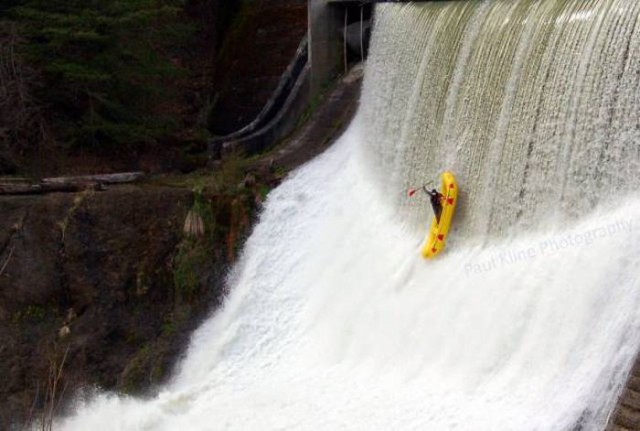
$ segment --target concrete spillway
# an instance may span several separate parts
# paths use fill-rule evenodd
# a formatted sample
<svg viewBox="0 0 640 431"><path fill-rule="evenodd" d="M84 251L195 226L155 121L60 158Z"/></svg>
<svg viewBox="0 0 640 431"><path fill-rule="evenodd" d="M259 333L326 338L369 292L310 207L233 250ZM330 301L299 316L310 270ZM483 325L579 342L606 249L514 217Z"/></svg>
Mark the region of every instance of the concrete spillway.
<svg viewBox="0 0 640 431"><path fill-rule="evenodd" d="M635 355L640 333L640 204L638 168L640 141L640 4L632 0L439 2L414 5L378 4L360 111L349 129L329 151L298 170L270 195L263 214L229 280L230 293L223 307L194 334L189 351L171 383L148 401L102 394L78 405L74 416L58 421L62 430L189 430L374 430L596 430L604 427ZM439 260L423 261L418 252L430 214L424 197L407 198L406 189L437 177L444 168L457 172L463 193L449 249Z"/></svg>

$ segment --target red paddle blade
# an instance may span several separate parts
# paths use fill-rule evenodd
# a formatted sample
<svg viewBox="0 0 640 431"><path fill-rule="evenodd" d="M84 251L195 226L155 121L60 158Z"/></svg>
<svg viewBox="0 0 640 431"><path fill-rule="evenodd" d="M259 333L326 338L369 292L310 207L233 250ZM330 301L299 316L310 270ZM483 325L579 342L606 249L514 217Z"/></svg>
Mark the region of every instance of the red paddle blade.
<svg viewBox="0 0 640 431"><path fill-rule="evenodd" d="M416 189L410 189L408 192L408 196L411 197L416 193Z"/></svg>

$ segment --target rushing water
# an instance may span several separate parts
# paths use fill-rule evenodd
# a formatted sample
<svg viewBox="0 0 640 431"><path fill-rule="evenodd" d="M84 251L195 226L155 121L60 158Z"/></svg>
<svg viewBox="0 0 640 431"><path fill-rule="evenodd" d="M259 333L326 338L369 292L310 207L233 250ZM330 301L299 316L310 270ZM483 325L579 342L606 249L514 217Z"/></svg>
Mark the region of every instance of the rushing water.
<svg viewBox="0 0 640 431"><path fill-rule="evenodd" d="M466 222L458 227L468 234L498 233L514 226L527 226L555 211L571 216L581 215L598 203L637 188L640 168L640 2L629 0L568 0L562 1L508 0L484 2L438 2L415 5L378 7L361 112L369 126L365 137L367 150L379 167L377 175L382 188L400 204L410 204L398 190L434 177L447 168L459 174L466 202L460 207ZM410 211L405 214L415 226L422 224L427 211Z"/></svg>
<svg viewBox="0 0 640 431"><path fill-rule="evenodd" d="M57 423L62 430L545 430L603 429L640 342L640 199L638 192L640 149L640 3L634 0L496 1L377 5L370 59L366 67L361 108L351 127L329 151L300 169L270 195L260 219L229 282L230 293L223 307L194 334L188 353L171 382L153 399L143 400L104 394L78 406L74 415ZM463 193L448 249L439 259L424 262L418 252L430 215L424 196L406 197L407 188L437 177L444 168L456 171Z"/></svg>

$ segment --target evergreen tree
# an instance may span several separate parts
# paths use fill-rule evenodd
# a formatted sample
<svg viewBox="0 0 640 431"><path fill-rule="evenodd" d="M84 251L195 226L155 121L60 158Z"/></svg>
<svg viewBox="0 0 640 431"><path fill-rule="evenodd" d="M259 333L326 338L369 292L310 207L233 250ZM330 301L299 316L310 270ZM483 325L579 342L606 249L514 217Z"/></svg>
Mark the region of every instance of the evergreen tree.
<svg viewBox="0 0 640 431"><path fill-rule="evenodd" d="M155 106L161 101L166 102L168 96L163 89L163 83L177 75L180 71L170 61L173 50L185 42L192 30L179 19L184 0L18 0L11 12L27 39L26 52L28 60L43 72L45 84L37 97L51 108L54 129L61 140L72 145L108 148L125 144L130 145L152 142L171 130L171 121L156 114Z"/></svg>

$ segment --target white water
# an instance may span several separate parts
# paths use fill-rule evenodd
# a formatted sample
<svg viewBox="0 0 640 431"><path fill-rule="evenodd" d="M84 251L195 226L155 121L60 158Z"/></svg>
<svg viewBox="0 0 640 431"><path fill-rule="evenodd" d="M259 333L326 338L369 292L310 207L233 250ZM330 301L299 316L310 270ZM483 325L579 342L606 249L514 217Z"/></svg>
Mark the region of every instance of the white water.
<svg viewBox="0 0 640 431"><path fill-rule="evenodd" d="M603 1L590 1L582 15L562 15L580 2L492 2L414 6L379 6L370 62L367 66L362 107L357 119L332 149L295 173L270 195L263 214L229 282L232 290L224 306L194 334L188 354L172 381L158 396L147 401L102 394L57 424L62 430L566 430L580 422L584 429L602 429L640 342L640 202L635 153L640 143L637 134L637 95L620 88L615 104L600 100L608 91L585 90L545 84L548 108L524 103L536 86L521 76L523 70L557 69L558 83L577 78L586 83L592 68L624 72L609 74L636 90L638 65L620 60L604 68L582 60L579 52L559 58L556 63L528 63L530 45L518 42L510 46L514 61L503 59L501 77L480 100L467 96L483 63L480 52L490 49L496 38L485 33L505 22L508 5L545 15L547 7L560 16L601 17ZM403 196L409 182L434 175L445 166L454 166L465 191L448 251L438 260L424 261L418 256L426 217L426 200L407 201ZM551 176L562 181L571 223L535 196ZM609 154L600 175L582 176L582 150L571 136L589 137L582 140ZM502 216L499 199L488 206L494 217L476 215L487 202L469 195L492 196L493 181L503 184L505 175L520 182L497 187L518 201ZM602 184L620 186L620 193L590 210L570 183L578 180L589 193L602 193ZM614 108L607 115L618 119L589 132L591 112L583 98ZM592 47L609 45L590 33L589 20L584 20L587 30L575 27L565 32ZM550 162L524 168L542 157L517 151L516 137L525 136ZM428 99L419 95L427 75L442 84ZM446 63L438 36L445 28L448 42L457 46ZM514 26L509 32L521 31L532 37L538 27ZM535 128L525 121L527 111L539 112ZM559 127L550 145L541 131ZM490 228L498 220L515 229L515 236L500 227ZM490 100L496 107L483 114L481 100ZM562 128L550 121L563 111ZM520 23L535 19L520 10ZM535 214L540 223L519 223ZM546 153L557 146L559 160ZM581 209L580 217L569 211L574 204ZM544 40L566 37L554 34L560 24ZM460 131L465 118L471 122L466 132ZM412 47L400 52L402 39ZM448 77L439 76L437 70L449 70Z"/></svg>
<svg viewBox="0 0 640 431"><path fill-rule="evenodd" d="M464 193L459 214L466 220L458 226L464 236L517 232L553 211L574 217L583 215L604 197L638 189L640 166L640 2L633 0L496 0L483 2L473 1L438 2L403 5L378 5L362 101L367 153L377 168L373 175L392 203L410 210L401 214L416 230L428 215L428 209L407 199L400 191L437 177L444 170L453 170L459 178Z"/></svg>

